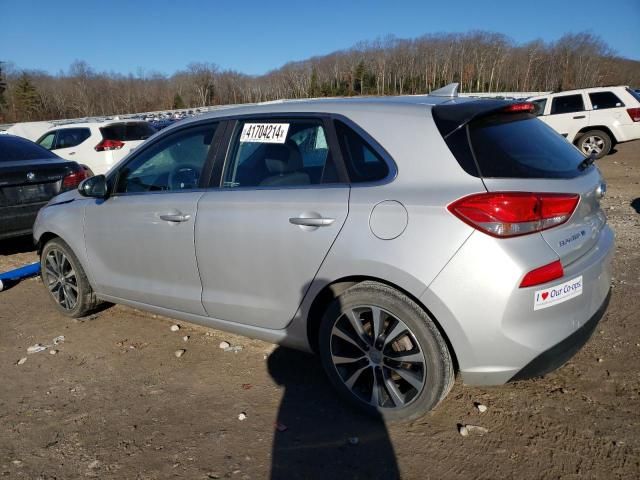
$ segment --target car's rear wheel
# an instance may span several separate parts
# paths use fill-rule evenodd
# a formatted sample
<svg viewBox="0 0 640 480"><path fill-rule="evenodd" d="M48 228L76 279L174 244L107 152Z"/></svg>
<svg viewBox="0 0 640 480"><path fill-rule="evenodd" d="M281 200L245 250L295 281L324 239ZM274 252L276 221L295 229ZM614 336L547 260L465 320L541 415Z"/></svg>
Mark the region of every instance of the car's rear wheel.
<svg viewBox="0 0 640 480"><path fill-rule="evenodd" d="M41 277L58 311L69 317L78 318L86 315L97 306L98 302L79 261L69 246L61 238L55 238L46 243L41 254Z"/></svg>
<svg viewBox="0 0 640 480"><path fill-rule="evenodd" d="M452 361L447 345L434 322L423 309L407 296L393 288L376 282L366 281L349 288L331 303L324 316L320 327L319 345L323 366L330 380L344 398L369 413L382 416L388 420L407 420L419 417L436 406L447 394L453 385L454 373Z"/></svg>
<svg viewBox="0 0 640 480"><path fill-rule="evenodd" d="M612 142L610 137L606 132L599 130L592 130L584 133L579 139L577 143L578 148L586 155L594 154L596 159L600 159L609 153L612 147Z"/></svg>

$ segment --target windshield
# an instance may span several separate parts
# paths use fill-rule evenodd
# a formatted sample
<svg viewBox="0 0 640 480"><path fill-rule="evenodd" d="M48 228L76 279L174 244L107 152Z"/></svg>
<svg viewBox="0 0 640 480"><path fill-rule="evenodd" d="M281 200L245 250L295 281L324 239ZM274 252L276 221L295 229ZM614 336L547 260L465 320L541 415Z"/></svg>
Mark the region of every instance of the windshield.
<svg viewBox="0 0 640 480"><path fill-rule="evenodd" d="M6 135L0 135L0 162L21 161L31 160L54 159L59 158L48 150L24 138Z"/></svg>

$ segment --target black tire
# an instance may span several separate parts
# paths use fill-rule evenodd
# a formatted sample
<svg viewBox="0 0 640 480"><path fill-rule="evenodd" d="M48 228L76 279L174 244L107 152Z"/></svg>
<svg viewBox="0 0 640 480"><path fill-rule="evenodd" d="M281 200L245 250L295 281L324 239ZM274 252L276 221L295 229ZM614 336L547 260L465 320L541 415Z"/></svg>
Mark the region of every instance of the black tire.
<svg viewBox="0 0 640 480"><path fill-rule="evenodd" d="M57 310L68 317L77 318L85 316L96 308L100 303L97 299L82 267L75 254L65 241L59 238L54 238L46 243L42 251L40 260L41 266L41 277L47 291ZM63 274L58 274L52 264L56 257L60 259L60 253L67 260L62 262L63 266ZM73 277L65 278L65 288L55 289L55 282L71 272L75 273ZM72 298L74 291L78 291L74 303ZM66 297L66 301L62 300Z"/></svg>
<svg viewBox="0 0 640 480"><path fill-rule="evenodd" d="M420 417L437 406L452 388L455 378L453 363L447 344L434 322L425 311L410 298L393 288L373 281L365 281L346 290L329 305L322 319L319 334L319 350L324 369L333 385L346 400L365 412L389 421L406 421ZM380 311L380 336L370 335L373 324L374 309ZM356 318L363 328L358 335L351 319ZM404 379L410 374L411 381L421 384L420 389ZM404 357L407 361L394 360L393 356ZM345 342L344 332L352 339ZM350 311L354 312L355 316L344 315ZM375 400L373 392L375 388L378 392ZM363 356L356 361L352 360L359 355ZM366 393L370 383L371 394ZM425 360L408 359L421 357ZM357 380L350 382L357 375Z"/></svg>
<svg viewBox="0 0 640 480"><path fill-rule="evenodd" d="M595 158L600 159L607 155L611 151L612 145L612 140L608 133L601 130L591 130L583 133L579 138L576 144L581 151L587 155L589 155L593 149L597 152Z"/></svg>

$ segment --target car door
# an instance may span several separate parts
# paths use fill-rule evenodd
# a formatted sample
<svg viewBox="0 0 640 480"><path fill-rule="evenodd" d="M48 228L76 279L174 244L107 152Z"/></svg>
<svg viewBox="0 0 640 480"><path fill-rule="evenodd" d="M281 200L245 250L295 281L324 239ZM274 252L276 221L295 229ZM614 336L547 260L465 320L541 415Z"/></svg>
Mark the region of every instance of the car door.
<svg viewBox="0 0 640 480"><path fill-rule="evenodd" d="M194 251L194 229L198 199L204 194L200 182L209 182L204 171L216 143L216 124L210 123L184 127L157 139L142 149L108 178L113 193L104 201L96 201L87 208L85 214L85 241L96 290L100 294L112 297L194 314L204 314L201 299L201 284Z"/></svg>
<svg viewBox="0 0 640 480"><path fill-rule="evenodd" d="M56 136L55 145L53 149L58 156L69 160L78 161L82 163L79 159L80 155L77 155L79 146L89 138L91 134L89 128L64 128L58 130Z"/></svg>
<svg viewBox="0 0 640 480"><path fill-rule="evenodd" d="M632 122L626 110L623 102L612 90L604 90L602 91L590 92L588 95L591 106L590 117L592 125L602 125L611 128L626 124Z"/></svg>
<svg viewBox="0 0 640 480"><path fill-rule="evenodd" d="M583 128L589 125L589 113L586 109L584 99L581 93L566 95L557 95L552 97L549 114L543 117L539 117L558 132L567 138L570 142L574 141L579 131Z"/></svg>
<svg viewBox="0 0 640 480"><path fill-rule="evenodd" d="M318 118L288 118L263 117L242 120L233 125L224 170L220 173L218 187L207 191L199 201L195 237L198 266L203 285L202 302L208 315L218 319L273 329L283 329L292 318L347 217L349 193L339 151L329 139L336 137L328 121Z"/></svg>

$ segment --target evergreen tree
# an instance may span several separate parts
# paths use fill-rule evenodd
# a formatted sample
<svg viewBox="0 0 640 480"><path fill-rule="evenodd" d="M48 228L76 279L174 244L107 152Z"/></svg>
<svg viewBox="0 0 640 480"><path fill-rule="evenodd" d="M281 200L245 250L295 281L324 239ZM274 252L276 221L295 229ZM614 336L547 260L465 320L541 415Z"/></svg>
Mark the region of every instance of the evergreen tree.
<svg viewBox="0 0 640 480"><path fill-rule="evenodd" d="M356 67L354 75L354 91L358 91L361 96L364 92L364 81L366 73L366 68L364 62L360 61Z"/></svg>
<svg viewBox="0 0 640 480"><path fill-rule="evenodd" d="M321 90L319 85L317 72L315 67L313 67L312 70L309 89L308 96L314 98L312 97L317 97L321 95Z"/></svg>
<svg viewBox="0 0 640 480"><path fill-rule="evenodd" d="M173 101L172 108L175 109L183 109L185 108L185 104L182 98L178 92L176 92L174 96Z"/></svg>
<svg viewBox="0 0 640 480"><path fill-rule="evenodd" d="M6 83L3 72L2 67L3 62L0 61L0 119L4 119L4 113L6 106L6 100L4 94L6 90Z"/></svg>
<svg viewBox="0 0 640 480"><path fill-rule="evenodd" d="M21 77L17 81L14 94L16 110L20 119L25 120L29 120L39 118L39 112L41 111L42 103L40 96L37 90L26 73L22 73Z"/></svg>

